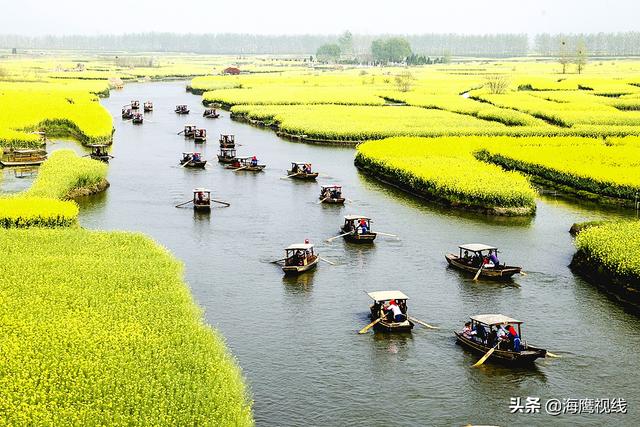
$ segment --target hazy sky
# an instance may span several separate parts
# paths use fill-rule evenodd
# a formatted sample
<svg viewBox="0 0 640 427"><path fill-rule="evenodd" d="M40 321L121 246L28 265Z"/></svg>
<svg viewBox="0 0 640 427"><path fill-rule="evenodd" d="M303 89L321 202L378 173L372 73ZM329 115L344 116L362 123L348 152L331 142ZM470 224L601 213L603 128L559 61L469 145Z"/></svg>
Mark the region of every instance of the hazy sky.
<svg viewBox="0 0 640 427"><path fill-rule="evenodd" d="M0 0L0 32L26 35L65 34L116 34L128 32L147 32L210 33L235 32L273 34L338 33L348 29L355 33L434 33L561 32L610 32L640 30L640 0L412 0L262 0L177 0L108 0L102 1L80 0Z"/></svg>

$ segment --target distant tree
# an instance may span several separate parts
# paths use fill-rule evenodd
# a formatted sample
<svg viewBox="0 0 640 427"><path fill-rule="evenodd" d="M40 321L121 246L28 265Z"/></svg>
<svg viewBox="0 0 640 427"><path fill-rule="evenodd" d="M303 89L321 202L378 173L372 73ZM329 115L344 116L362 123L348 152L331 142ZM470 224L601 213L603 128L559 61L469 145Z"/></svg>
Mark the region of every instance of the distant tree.
<svg viewBox="0 0 640 427"><path fill-rule="evenodd" d="M407 92L412 90L414 82L416 79L411 72L407 70L395 76L395 82L397 89L401 92Z"/></svg>
<svg viewBox="0 0 640 427"><path fill-rule="evenodd" d="M581 74L585 67L587 63L587 56L586 47L584 41L579 41L577 46L575 62L578 74Z"/></svg>
<svg viewBox="0 0 640 427"><path fill-rule="evenodd" d="M371 44L371 52L375 62L382 64L386 64L390 62L398 63L406 61L408 57L412 54L410 44L406 39L399 37L393 37L395 38L383 39L376 39Z"/></svg>
<svg viewBox="0 0 640 427"><path fill-rule="evenodd" d="M509 86L509 80L507 76L503 74L491 74L486 76L485 81L485 85L488 89L491 94L504 94L507 90Z"/></svg>
<svg viewBox="0 0 640 427"><path fill-rule="evenodd" d="M562 74L565 74L567 65L570 63L570 58L569 56L567 43L565 40L561 40L559 49L558 54L558 61L562 66Z"/></svg>
<svg viewBox="0 0 640 427"><path fill-rule="evenodd" d="M349 56L350 58L354 56L353 40L353 36L351 32L347 30L340 36L338 40L338 44L341 50L341 54Z"/></svg>
<svg viewBox="0 0 640 427"><path fill-rule="evenodd" d="M316 56L319 61L323 62L327 62L336 61L340 58L341 50L339 44L324 44L317 49Z"/></svg>
<svg viewBox="0 0 640 427"><path fill-rule="evenodd" d="M451 62L451 55L450 51L445 51L441 59L441 63L446 64L450 64Z"/></svg>

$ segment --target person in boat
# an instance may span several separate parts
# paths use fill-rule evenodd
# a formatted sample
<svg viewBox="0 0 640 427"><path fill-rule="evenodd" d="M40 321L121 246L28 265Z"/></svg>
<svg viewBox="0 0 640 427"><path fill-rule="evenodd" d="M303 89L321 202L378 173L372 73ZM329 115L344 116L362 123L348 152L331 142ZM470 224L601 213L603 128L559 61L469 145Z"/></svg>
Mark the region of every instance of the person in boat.
<svg viewBox="0 0 640 427"><path fill-rule="evenodd" d="M297 164L293 164L292 167L292 173L294 174L298 173L298 171L299 169Z"/></svg>
<svg viewBox="0 0 640 427"><path fill-rule="evenodd" d="M476 338L481 342L485 344L487 343L488 337L487 332L484 326L476 323L474 327L472 328L475 333Z"/></svg>
<svg viewBox="0 0 640 427"><path fill-rule="evenodd" d="M497 250L492 250L489 255L489 260L494 266L498 266L500 264L497 255Z"/></svg>
<svg viewBox="0 0 640 427"><path fill-rule="evenodd" d="M193 161L195 162L199 162L200 160L200 154L198 153L194 153L193 156Z"/></svg>
<svg viewBox="0 0 640 427"><path fill-rule="evenodd" d="M311 173L311 165L309 164L304 164L302 168L302 170L304 174L308 174Z"/></svg>
<svg viewBox="0 0 640 427"><path fill-rule="evenodd" d="M366 234L368 233L368 229L367 224L365 219L361 219L359 223L358 229L359 227L361 231L361 234Z"/></svg>
<svg viewBox="0 0 640 427"><path fill-rule="evenodd" d="M521 350L521 341L519 336L517 332L513 326L509 324L506 329L508 334L508 337L510 341L511 347L512 350L519 353Z"/></svg>
<svg viewBox="0 0 640 427"><path fill-rule="evenodd" d="M462 334L467 338L472 339L474 335L477 335L477 331L472 328L471 323L472 322L466 322L462 331Z"/></svg>
<svg viewBox="0 0 640 427"><path fill-rule="evenodd" d="M251 166L255 166L254 167L258 165L258 161L256 156L254 155L251 160Z"/></svg>
<svg viewBox="0 0 640 427"><path fill-rule="evenodd" d="M204 201L204 193L202 192L198 192L197 195L197 199L198 203L203 203Z"/></svg>
<svg viewBox="0 0 640 427"><path fill-rule="evenodd" d="M463 256L463 261L467 263L469 263L471 260L468 250L465 250Z"/></svg>
<svg viewBox="0 0 640 427"><path fill-rule="evenodd" d="M393 318L393 321L397 322L401 322L405 320L401 309L398 305L395 300L390 300L388 304L384 309L387 313L387 315L392 314Z"/></svg>
<svg viewBox="0 0 640 427"><path fill-rule="evenodd" d="M345 224L344 228L344 232L346 233L353 232L354 230L354 225L352 221L347 221Z"/></svg>
<svg viewBox="0 0 640 427"><path fill-rule="evenodd" d="M509 341L509 335L507 331L504 326L505 325L500 325L496 331L496 335L498 342L499 343L498 348L503 347L504 343L508 343Z"/></svg>

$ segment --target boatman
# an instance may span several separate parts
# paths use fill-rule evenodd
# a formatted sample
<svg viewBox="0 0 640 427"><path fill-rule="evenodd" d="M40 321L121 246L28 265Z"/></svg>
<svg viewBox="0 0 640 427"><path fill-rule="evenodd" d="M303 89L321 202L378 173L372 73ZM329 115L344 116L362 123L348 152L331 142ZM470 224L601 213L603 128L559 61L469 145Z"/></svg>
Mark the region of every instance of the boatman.
<svg viewBox="0 0 640 427"><path fill-rule="evenodd" d="M396 322L400 322L404 321L404 315L398 305L397 305L395 300L390 300L385 310L393 312L393 320Z"/></svg>
<svg viewBox="0 0 640 427"><path fill-rule="evenodd" d="M493 250L492 252L491 250L489 257L489 261L493 263L495 267L499 265L499 260L497 256L497 250Z"/></svg>
<svg viewBox="0 0 640 427"><path fill-rule="evenodd" d="M257 157L254 155L251 160L251 166L257 166L258 162Z"/></svg>
<svg viewBox="0 0 640 427"><path fill-rule="evenodd" d="M365 218L361 219L360 218L359 227L361 230L361 234L367 234L368 230L367 224Z"/></svg>
<svg viewBox="0 0 640 427"><path fill-rule="evenodd" d="M516 352L520 352L521 348L521 342L519 336L517 332L513 326L509 324L506 329L507 329L508 335L513 345L513 350Z"/></svg>

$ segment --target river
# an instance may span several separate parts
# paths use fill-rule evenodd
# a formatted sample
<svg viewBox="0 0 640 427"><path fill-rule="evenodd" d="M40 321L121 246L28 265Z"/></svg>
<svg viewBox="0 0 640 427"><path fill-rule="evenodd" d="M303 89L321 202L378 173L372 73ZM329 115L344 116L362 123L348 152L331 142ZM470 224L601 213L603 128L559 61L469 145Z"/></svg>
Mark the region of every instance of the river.
<svg viewBox="0 0 640 427"><path fill-rule="evenodd" d="M574 249L568 230L574 222L622 214L551 197L539 199L537 215L531 219L491 218L433 206L362 176L353 165L354 149L288 142L268 130L229 120L228 111L217 120L203 119L200 97L185 92L185 82L130 84L101 102L113 114L116 130L108 179L112 185L105 193L81 200L81 224L87 228L141 231L159 241L184 262L186 279L209 324L219 329L243 370L251 391L257 425L443 425L484 424L517 425L638 425L639 359L635 350L640 344L640 321L568 269ZM452 330L461 328L469 314L502 313L524 321L523 338L563 357L538 360L532 369L508 369L491 364L470 368L478 358L455 344ZM504 262L523 266L527 274L507 284L477 282L447 267L443 254L471 241L499 245ZM434 331L417 326L411 335L356 334L368 321L368 290L400 289L408 295L411 315L442 328ZM510 396L550 398L625 398L629 403L628 415L545 415L543 406L540 414L510 414ZM284 279L281 270L269 261L282 258L284 246L309 238L321 255L338 265L321 264L315 272L293 279ZM293 160L311 162L321 174L318 183L341 183L351 203L343 207L316 205L319 184L280 179ZM344 214L365 214L373 218L373 229L399 235L399 239L379 237L371 247L347 244L340 239L328 244L323 239L337 234ZM235 133L239 154L255 155L268 166L261 174L228 171L214 161L219 133ZM206 126L210 142L198 147L211 162L204 171L178 167L181 151L193 151L194 145L176 134L188 122ZM215 207L210 214L195 214L192 209L173 206L191 198L192 188L210 187L213 198L231 203L231 208ZM141 126L120 120L120 108L131 99L153 100L155 109ZM172 111L180 102L191 106L191 115L179 116Z"/></svg>

